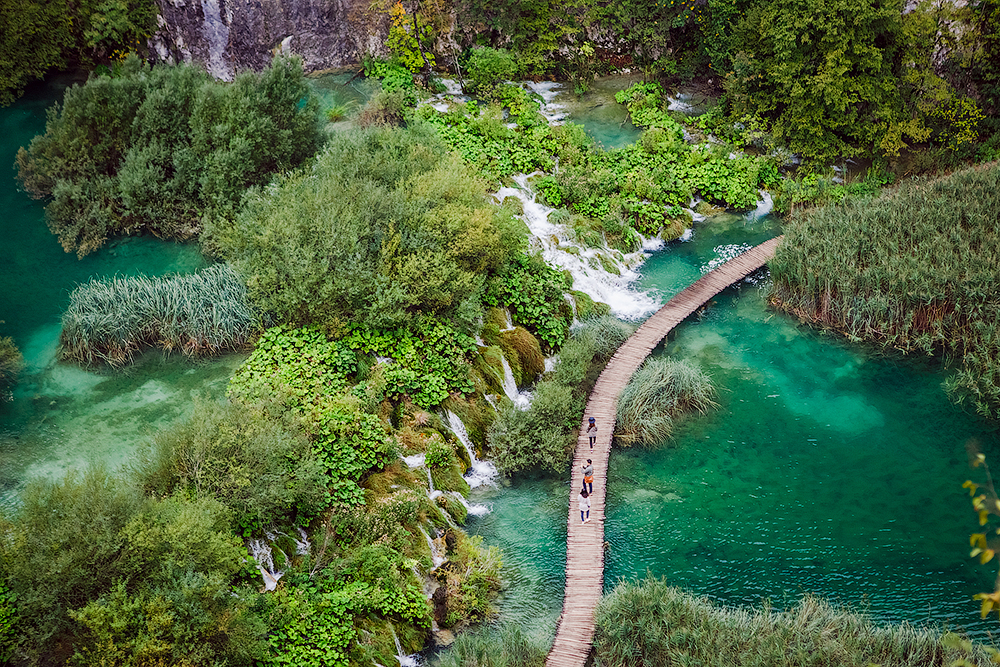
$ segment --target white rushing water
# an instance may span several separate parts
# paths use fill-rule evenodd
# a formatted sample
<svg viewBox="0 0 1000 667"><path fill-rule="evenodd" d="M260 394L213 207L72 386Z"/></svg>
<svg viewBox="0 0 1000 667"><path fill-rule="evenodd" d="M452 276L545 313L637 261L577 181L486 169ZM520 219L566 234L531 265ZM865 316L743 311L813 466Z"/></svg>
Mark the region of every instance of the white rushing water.
<svg viewBox="0 0 1000 667"><path fill-rule="evenodd" d="M556 210L537 201L534 193L527 183L529 176L524 174L513 177L518 187L503 187L494 195L500 201L509 196L517 197L523 203L524 212L522 217L547 263L557 269L569 271L573 278L573 288L586 294L596 301L608 304L613 314L624 319L637 319L654 311L660 306L659 301L648 293L635 289L633 285L638 276L635 270L645 259L645 253L664 247L661 240L644 241L642 250L626 254L606 247L599 249L581 247L570 240L570 235L564 226L549 223L549 214ZM618 275L604 267L614 266Z"/></svg>
<svg viewBox="0 0 1000 667"><path fill-rule="evenodd" d="M493 462L480 460L476 456L464 424L456 413L448 410L445 415L452 431L465 448L471 463L469 471L465 474L465 479L471 488L475 488L479 486L495 484L499 474ZM474 506L470 506L466 503L467 508L472 512ZM476 511L477 514L486 513Z"/></svg>
<svg viewBox="0 0 1000 667"><path fill-rule="evenodd" d="M391 622L388 622L389 627L394 640L396 651L396 657L401 667L419 667L421 664L420 658L417 654L407 655L404 654L397 635Z"/></svg>
<svg viewBox="0 0 1000 667"><path fill-rule="evenodd" d="M505 356L501 355L501 361L504 373L504 391L506 395L518 409L525 410L530 405L531 395L529 392L519 392L511 367Z"/></svg>
<svg viewBox="0 0 1000 667"><path fill-rule="evenodd" d="M555 102L556 96L564 89L564 84L555 82L545 81L539 82L525 82L526 88L540 97L542 101L540 109L541 115L546 118L550 125L559 125L563 123L568 115L568 111L564 105Z"/></svg>

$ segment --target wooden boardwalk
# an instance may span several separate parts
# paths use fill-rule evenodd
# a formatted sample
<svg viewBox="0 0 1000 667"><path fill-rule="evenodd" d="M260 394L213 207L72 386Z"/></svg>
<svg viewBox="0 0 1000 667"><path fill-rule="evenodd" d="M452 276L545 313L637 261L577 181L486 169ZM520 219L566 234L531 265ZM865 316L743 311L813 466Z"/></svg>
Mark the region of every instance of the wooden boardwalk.
<svg viewBox="0 0 1000 667"><path fill-rule="evenodd" d="M716 294L763 266L773 255L781 236L758 246L714 269L674 297L642 325L615 353L598 379L588 401L575 452L570 490L567 543L566 579L563 610L559 620L555 639L546 663L547 667L584 667L591 650L595 626L594 606L602 594L604 557L604 526L607 468L615 422L618 396L648 355L670 330L685 319ZM588 458L593 459L595 471L589 524L581 524L577 498L583 483L582 467ZM594 448L590 448L586 430L588 417L595 417L599 432Z"/></svg>

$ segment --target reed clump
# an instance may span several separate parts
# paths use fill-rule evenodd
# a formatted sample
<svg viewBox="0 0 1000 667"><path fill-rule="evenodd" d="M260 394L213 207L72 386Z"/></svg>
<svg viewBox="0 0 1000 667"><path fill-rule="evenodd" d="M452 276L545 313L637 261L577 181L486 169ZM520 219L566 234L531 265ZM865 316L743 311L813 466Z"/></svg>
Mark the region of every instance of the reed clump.
<svg viewBox="0 0 1000 667"><path fill-rule="evenodd" d="M486 625L476 630L460 634L447 652L442 653L435 667L542 667L545 663L548 647L546 643L524 633L519 625L508 623L496 625Z"/></svg>
<svg viewBox="0 0 1000 667"><path fill-rule="evenodd" d="M617 443L628 446L634 444L655 445L668 439L672 431L673 421L679 415L690 412L706 412L715 407L715 389L709 376L689 362L670 358L650 358L635 373L618 400L615 438Z"/></svg>
<svg viewBox="0 0 1000 667"><path fill-rule="evenodd" d="M996 225L1000 201L1000 165L994 163L961 171L936 180L916 180L878 198L855 198L813 210L788 222L784 240L770 264L773 280L770 303L807 321L841 331L853 341L869 341L907 353L940 354L963 361L963 368L947 384L953 399L973 405L983 416L1000 417L1000 282L1000 226Z"/></svg>
<svg viewBox="0 0 1000 667"><path fill-rule="evenodd" d="M604 667L651 665L738 665L745 667L836 665L845 667L877 664L901 667L992 664L989 651L954 636L903 624L884 627L876 625L867 617L838 608L810 595L803 598L795 608L777 612L767 605L760 609L724 608L668 585L664 580L651 578L641 582L623 583L602 599L597 608L595 644L598 664Z"/></svg>
<svg viewBox="0 0 1000 667"><path fill-rule="evenodd" d="M188 356L210 355L244 346L259 330L258 316L249 303L246 286L228 265L219 264L194 274L153 278L141 275L93 280L76 288L71 295L69 308L63 316L59 357L88 365L103 362L116 367L131 362L135 353L148 346L158 346L169 352L177 350Z"/></svg>

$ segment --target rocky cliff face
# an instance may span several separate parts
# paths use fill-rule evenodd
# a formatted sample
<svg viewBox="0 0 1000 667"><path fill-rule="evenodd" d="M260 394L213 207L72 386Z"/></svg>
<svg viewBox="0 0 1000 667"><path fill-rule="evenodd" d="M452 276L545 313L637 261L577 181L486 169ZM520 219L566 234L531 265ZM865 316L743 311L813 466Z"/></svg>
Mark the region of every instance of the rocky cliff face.
<svg viewBox="0 0 1000 667"><path fill-rule="evenodd" d="M230 81L235 73L247 69L259 70L267 65L276 52L293 53L303 57L307 72L357 64L365 54L386 55L384 44L388 29L386 14L371 9L371 0L156 0L159 7L158 30L148 43L157 59L166 62L200 62L217 78Z"/></svg>

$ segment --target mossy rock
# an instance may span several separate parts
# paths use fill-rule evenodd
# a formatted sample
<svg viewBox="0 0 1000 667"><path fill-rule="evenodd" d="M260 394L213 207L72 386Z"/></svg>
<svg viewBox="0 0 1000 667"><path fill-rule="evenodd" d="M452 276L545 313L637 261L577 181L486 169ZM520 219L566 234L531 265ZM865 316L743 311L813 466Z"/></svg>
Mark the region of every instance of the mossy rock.
<svg viewBox="0 0 1000 667"><path fill-rule="evenodd" d="M456 491L466 496L470 491L470 487L463 477L464 468L460 461L456 458L449 466L435 466L430 468L431 476L435 489L443 491Z"/></svg>
<svg viewBox="0 0 1000 667"><path fill-rule="evenodd" d="M599 252L596 256L601 268L607 272L616 275L622 275L619 267L612 257L610 257L605 253Z"/></svg>
<svg viewBox="0 0 1000 667"><path fill-rule="evenodd" d="M538 339L522 327L518 326L514 330L500 333L500 345L511 367L518 387L525 387L533 384L538 375L544 372L544 357Z"/></svg>
<svg viewBox="0 0 1000 667"><path fill-rule="evenodd" d="M457 498L450 494L443 494L436 499L437 504L452 517L455 522L460 525L465 525L468 513L466 506Z"/></svg>
<svg viewBox="0 0 1000 667"><path fill-rule="evenodd" d="M513 196L508 196L503 199L501 206L503 209L514 215L523 215L524 211L524 206L523 202L520 198Z"/></svg>
<svg viewBox="0 0 1000 667"><path fill-rule="evenodd" d="M596 302L586 293L579 291L573 291L571 294L575 302L577 319L585 319L594 316L602 316L610 313L610 306L602 302Z"/></svg>
<svg viewBox="0 0 1000 667"><path fill-rule="evenodd" d="M576 246L569 246L565 247L561 247L560 249L568 253L573 255L577 255L577 256L581 254L581 249Z"/></svg>
<svg viewBox="0 0 1000 667"><path fill-rule="evenodd" d="M725 211L725 209L714 205L706 201L702 200L695 205L694 209L698 214L710 217L721 213Z"/></svg>
<svg viewBox="0 0 1000 667"><path fill-rule="evenodd" d="M675 240L681 237L687 228L688 222L677 219L672 221L667 225L662 228L659 235L662 240L667 241Z"/></svg>
<svg viewBox="0 0 1000 667"><path fill-rule="evenodd" d="M491 391L489 393L503 394L504 372L502 362L503 350L500 345L491 345L484 348L479 348L478 352L473 359L473 369L480 374ZM498 332L496 343L500 343L501 336Z"/></svg>
<svg viewBox="0 0 1000 667"><path fill-rule="evenodd" d="M562 272L564 287L567 290L572 289L574 282L574 278L571 271L567 269L563 269Z"/></svg>

